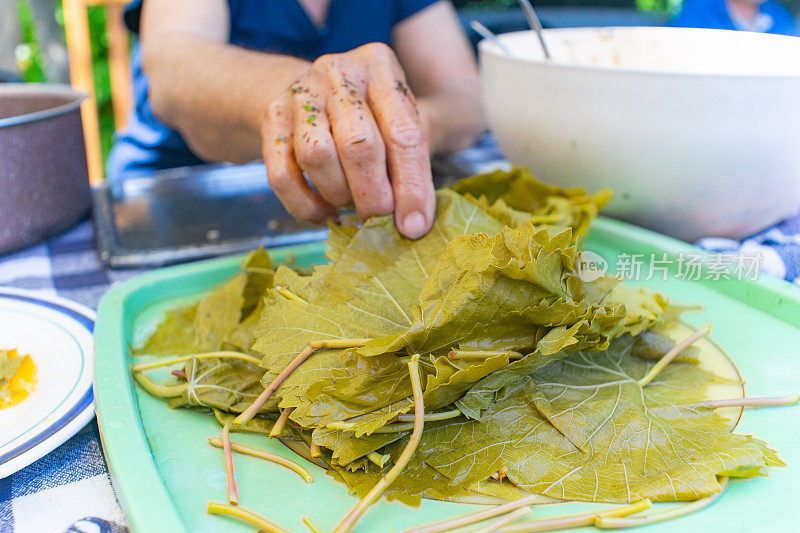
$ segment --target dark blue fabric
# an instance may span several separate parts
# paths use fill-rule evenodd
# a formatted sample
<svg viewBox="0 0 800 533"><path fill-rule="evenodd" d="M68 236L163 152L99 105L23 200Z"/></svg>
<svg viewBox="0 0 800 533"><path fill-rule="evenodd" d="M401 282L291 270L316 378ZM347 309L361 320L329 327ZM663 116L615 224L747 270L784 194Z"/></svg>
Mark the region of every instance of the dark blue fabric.
<svg viewBox="0 0 800 533"><path fill-rule="evenodd" d="M107 474L107 469L97 437L98 429L94 419L83 429L65 443L35 462L14 474L11 492L12 498L33 494L51 488L78 481L97 475Z"/></svg>
<svg viewBox="0 0 800 533"><path fill-rule="evenodd" d="M12 483L13 475L0 479L0 531L5 532L14 530L14 523L12 490Z"/></svg>
<svg viewBox="0 0 800 533"><path fill-rule="evenodd" d="M671 26L735 30L739 29L735 24L727 9L725 0L684 0L681 12L669 22ZM759 8L760 13L768 15L772 18L773 24L765 33L789 35L798 35L796 23L788 9L776 0L766 0Z"/></svg>
<svg viewBox="0 0 800 533"><path fill-rule="evenodd" d="M324 27L320 28L314 25L298 0L228 0L231 24L229 43L245 48L291 55L311 60L327 53L344 52L370 42L390 43L392 30L395 24L437 0L332 0ZM179 133L162 124L153 114L148 98L148 80L142 69L140 47L135 45L131 60L133 80L133 109L126 129L118 133L108 161L107 174L110 178L150 172L163 169L204 163L201 159L191 152ZM132 31L137 31L142 0L136 0L128 6L125 19Z"/></svg>

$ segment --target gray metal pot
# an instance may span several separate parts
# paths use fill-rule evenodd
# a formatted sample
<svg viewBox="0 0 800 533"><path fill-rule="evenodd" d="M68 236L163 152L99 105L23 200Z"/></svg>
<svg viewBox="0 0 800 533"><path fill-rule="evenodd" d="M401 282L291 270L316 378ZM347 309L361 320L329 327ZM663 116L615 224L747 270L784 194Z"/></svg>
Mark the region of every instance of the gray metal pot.
<svg viewBox="0 0 800 533"><path fill-rule="evenodd" d="M67 228L86 213L90 204L90 192L80 111L80 104L87 96L65 85L49 84L0 84L0 254L33 244Z"/></svg>

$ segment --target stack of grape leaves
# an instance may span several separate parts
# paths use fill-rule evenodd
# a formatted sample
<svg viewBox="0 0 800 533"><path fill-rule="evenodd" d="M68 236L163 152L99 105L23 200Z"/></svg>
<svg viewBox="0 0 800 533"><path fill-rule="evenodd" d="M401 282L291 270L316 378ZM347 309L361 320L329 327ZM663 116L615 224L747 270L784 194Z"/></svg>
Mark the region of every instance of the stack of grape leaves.
<svg viewBox="0 0 800 533"><path fill-rule="evenodd" d="M139 371L134 375L151 392L168 400L170 406L211 411L232 430L270 434L280 416L280 436L291 448L325 466L329 473L363 498L394 465L411 440L415 408L409 364L413 356L420 379L425 416L423 430L412 457L383 495L416 506L422 497L476 501L515 500L534 493L543 501L562 500L594 502L694 501L721 491L720 479L767 475L769 467L784 465L777 452L753 436L732 433L731 424L709 402L709 388L732 383L698 364L695 348L688 348L644 387L640 382L674 343L665 335L686 309L645 288L633 288L607 275L590 282L582 280L576 266L578 243L611 193L588 194L541 184L521 169L471 177L437 193L437 220L427 236L412 242L397 233L391 217L373 217L359 227L331 225L326 254L330 262L304 275L284 265L274 268L263 249L246 257L240 271L194 305L171 311L136 355L188 355L174 382L157 383ZM264 390L306 349L306 358L264 402ZM315 341L321 348L311 352L306 348ZM338 341L339 349L318 341Z"/></svg>

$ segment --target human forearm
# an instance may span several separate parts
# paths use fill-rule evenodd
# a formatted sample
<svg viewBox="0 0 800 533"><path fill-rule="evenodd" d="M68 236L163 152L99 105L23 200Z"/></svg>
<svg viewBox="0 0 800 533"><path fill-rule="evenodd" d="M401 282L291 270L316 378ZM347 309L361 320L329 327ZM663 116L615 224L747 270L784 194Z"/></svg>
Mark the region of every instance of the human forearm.
<svg viewBox="0 0 800 533"><path fill-rule="evenodd" d="M485 128L485 123L479 95L472 84L463 89L453 88L434 95L420 98L418 104L426 129L429 146L432 154L451 153L468 147Z"/></svg>
<svg viewBox="0 0 800 533"><path fill-rule="evenodd" d="M309 63L295 57L251 51L191 34L162 34L148 36L143 45L143 65L149 81L150 101L155 115L164 123L178 130L192 150L204 159L214 161L245 162L261 158L261 127L267 106L273 100L309 67ZM187 54L193 59L187 61Z"/></svg>

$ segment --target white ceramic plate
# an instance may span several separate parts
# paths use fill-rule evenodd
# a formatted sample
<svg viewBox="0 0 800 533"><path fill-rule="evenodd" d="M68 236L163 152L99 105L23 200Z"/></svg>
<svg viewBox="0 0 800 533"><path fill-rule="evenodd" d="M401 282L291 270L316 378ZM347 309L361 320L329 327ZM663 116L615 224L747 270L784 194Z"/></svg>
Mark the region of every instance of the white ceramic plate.
<svg viewBox="0 0 800 533"><path fill-rule="evenodd" d="M88 423L94 416L92 381L93 377L93 333L95 313L90 309L65 299L44 297L25 291L0 287L0 348L17 348L21 354L30 354L38 368L38 382L33 393L19 404L0 410L0 480L45 455L67 440Z"/></svg>

